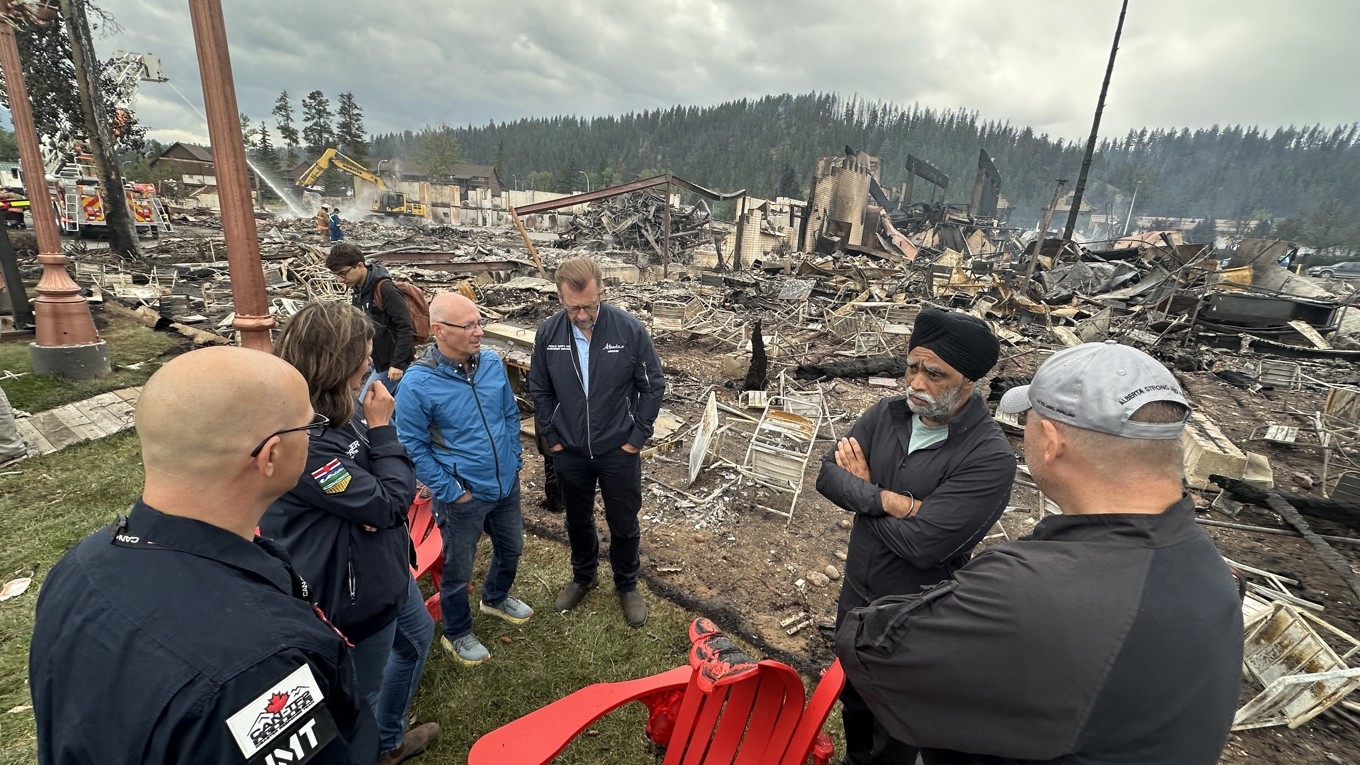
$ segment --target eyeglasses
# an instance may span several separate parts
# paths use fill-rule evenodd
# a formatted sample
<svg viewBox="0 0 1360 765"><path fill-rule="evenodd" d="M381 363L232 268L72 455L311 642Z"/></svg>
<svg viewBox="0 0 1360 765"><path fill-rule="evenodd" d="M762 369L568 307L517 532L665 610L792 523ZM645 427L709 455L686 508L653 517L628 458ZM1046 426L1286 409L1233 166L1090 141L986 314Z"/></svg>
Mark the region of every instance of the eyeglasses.
<svg viewBox="0 0 1360 765"><path fill-rule="evenodd" d="M329 418L319 413L314 412L312 421L305 425L278 430L270 434L249 454L251 458L257 457L268 441L276 436L294 432L307 431L310 437L320 436L330 422Z"/></svg>
<svg viewBox="0 0 1360 765"><path fill-rule="evenodd" d="M354 270L358 266L352 266L336 271L332 271L333 275L339 278L344 278L350 271Z"/></svg>
<svg viewBox="0 0 1360 765"><path fill-rule="evenodd" d="M574 306L563 303L563 307L568 314L575 314L583 311L592 315L597 312L602 301L597 301L592 304Z"/></svg>
<svg viewBox="0 0 1360 765"><path fill-rule="evenodd" d="M478 328L485 328L488 324L490 320L486 318L481 318L475 321L465 324L458 324L442 321L435 321L432 323L459 329L467 332L471 332Z"/></svg>

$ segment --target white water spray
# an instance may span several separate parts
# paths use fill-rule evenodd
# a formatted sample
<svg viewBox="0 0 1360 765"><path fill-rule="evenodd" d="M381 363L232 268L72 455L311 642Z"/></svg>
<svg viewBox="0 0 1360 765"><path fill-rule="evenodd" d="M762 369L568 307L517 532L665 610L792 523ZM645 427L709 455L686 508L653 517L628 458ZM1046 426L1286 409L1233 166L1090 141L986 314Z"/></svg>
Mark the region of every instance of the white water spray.
<svg viewBox="0 0 1360 765"><path fill-rule="evenodd" d="M279 182L268 173L253 162L247 153L245 157L247 163L260 179L266 183L288 206L290 214L297 218L309 218L313 215L300 208L291 195L283 188ZM203 111L174 86L172 82L167 81L166 84L203 118L206 124L207 118Z"/></svg>

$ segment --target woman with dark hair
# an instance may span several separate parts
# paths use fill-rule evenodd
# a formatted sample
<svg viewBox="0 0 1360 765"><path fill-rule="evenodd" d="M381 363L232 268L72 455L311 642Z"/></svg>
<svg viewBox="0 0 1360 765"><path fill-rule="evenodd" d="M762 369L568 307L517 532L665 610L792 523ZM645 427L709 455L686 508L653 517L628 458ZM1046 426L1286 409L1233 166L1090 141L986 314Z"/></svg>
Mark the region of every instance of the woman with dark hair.
<svg viewBox="0 0 1360 765"><path fill-rule="evenodd" d="M371 384L358 395L369 370L374 329L366 314L344 302L309 302L286 323L275 344L275 353L299 370L308 383L312 407L331 421L323 435L311 439L306 468L297 485L272 505L260 522L261 533L284 544L298 573L311 585L313 598L333 624L353 643L356 675L378 721L383 755L379 765L401 762L423 752L439 730L432 721L405 732L409 707L432 641L434 625L408 567L413 557L406 516L416 490L414 468L391 423L396 402L384 386Z"/></svg>

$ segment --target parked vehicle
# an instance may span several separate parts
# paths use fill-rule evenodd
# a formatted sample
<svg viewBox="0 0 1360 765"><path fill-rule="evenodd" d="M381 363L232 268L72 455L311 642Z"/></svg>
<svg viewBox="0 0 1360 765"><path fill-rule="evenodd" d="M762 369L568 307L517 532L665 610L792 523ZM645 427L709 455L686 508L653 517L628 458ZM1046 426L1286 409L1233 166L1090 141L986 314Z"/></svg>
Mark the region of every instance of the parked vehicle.
<svg viewBox="0 0 1360 765"><path fill-rule="evenodd" d="M1360 279L1360 261L1348 261L1312 267L1307 270L1307 274L1314 277L1325 278L1354 279Z"/></svg>

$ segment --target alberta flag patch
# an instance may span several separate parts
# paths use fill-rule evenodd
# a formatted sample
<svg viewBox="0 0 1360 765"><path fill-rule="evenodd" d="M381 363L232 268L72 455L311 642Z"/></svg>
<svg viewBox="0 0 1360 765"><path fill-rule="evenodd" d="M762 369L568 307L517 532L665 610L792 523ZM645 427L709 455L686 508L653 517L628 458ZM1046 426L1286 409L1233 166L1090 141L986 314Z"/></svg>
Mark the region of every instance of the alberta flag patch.
<svg viewBox="0 0 1360 765"><path fill-rule="evenodd" d="M337 458L310 474L326 494L336 494L341 493L347 488L351 481L351 476L346 469Z"/></svg>

